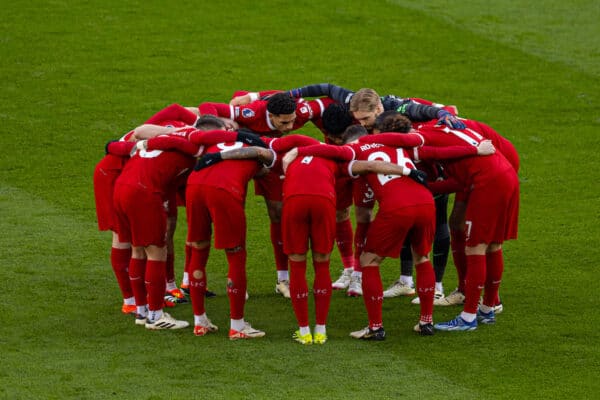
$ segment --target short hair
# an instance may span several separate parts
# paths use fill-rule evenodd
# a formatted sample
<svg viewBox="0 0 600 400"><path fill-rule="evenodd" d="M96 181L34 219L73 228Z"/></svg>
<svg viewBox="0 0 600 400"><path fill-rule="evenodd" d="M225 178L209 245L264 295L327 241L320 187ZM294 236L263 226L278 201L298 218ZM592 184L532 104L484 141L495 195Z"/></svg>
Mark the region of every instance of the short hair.
<svg viewBox="0 0 600 400"><path fill-rule="evenodd" d="M344 143L348 143L353 141L360 137L364 136L368 134L368 131L362 125L356 124L357 125L352 125L347 127L343 134L342 133L341 137Z"/></svg>
<svg viewBox="0 0 600 400"><path fill-rule="evenodd" d="M221 119L215 116L211 115L203 115L198 118L194 125L195 128L201 130L224 129L226 125Z"/></svg>
<svg viewBox="0 0 600 400"><path fill-rule="evenodd" d="M327 133L329 135L338 137L345 131L348 126L352 125L354 121L346 106L338 103L332 103L323 111L322 118L323 128Z"/></svg>
<svg viewBox="0 0 600 400"><path fill-rule="evenodd" d="M410 120L405 116L398 112L393 110L388 110L390 111L385 111L378 116L375 121L374 128L382 132L393 132L408 133L412 128L412 124Z"/></svg>
<svg viewBox="0 0 600 400"><path fill-rule="evenodd" d="M381 103L381 98L375 90L367 88L362 88L353 95L350 102L349 108L351 112L362 111L367 112L371 112L375 111L376 107Z"/></svg>
<svg viewBox="0 0 600 400"><path fill-rule="evenodd" d="M273 94L268 100L267 103L267 111L271 113L276 115L285 114L290 114L295 113L296 109L296 103L289 93L285 92Z"/></svg>

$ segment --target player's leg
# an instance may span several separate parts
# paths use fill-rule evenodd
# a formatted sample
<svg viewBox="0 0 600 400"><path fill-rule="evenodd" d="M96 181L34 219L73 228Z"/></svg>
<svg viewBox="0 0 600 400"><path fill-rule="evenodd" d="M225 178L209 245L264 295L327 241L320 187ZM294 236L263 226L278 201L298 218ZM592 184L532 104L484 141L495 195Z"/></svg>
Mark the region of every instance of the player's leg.
<svg viewBox="0 0 600 400"><path fill-rule="evenodd" d="M436 286L435 293L435 301L438 301L444 297L443 280L447 263L450 247L450 234L448 224L448 220L447 209L449 196L446 193L441 195L435 196L436 220L436 227L433 245L432 263L435 273Z"/></svg>
<svg viewBox="0 0 600 400"><path fill-rule="evenodd" d="M382 317L383 287L379 270L379 266L383 258L378 256L374 253L367 252L363 252L360 258L362 269L362 285L363 299L368 316L369 324L365 329L349 333L352 337L365 340L385 340L385 331L383 327Z"/></svg>
<svg viewBox="0 0 600 400"><path fill-rule="evenodd" d="M495 307L497 306L499 289L502 278L504 268L504 264L502 250L502 245L499 243L491 243L487 250L486 257L487 272L486 276L483 300L479 307L477 318L480 323L488 324L495 323Z"/></svg>
<svg viewBox="0 0 600 400"><path fill-rule="evenodd" d="M117 233L113 231L112 236L111 254L110 258L112 268L114 273L123 298L122 312L126 314L135 314L136 312L135 298L131 286L128 270L132 252L130 243L120 241Z"/></svg>
<svg viewBox="0 0 600 400"><path fill-rule="evenodd" d="M350 211L353 201L353 179L349 177L345 178L337 178L335 186L336 194L336 241L343 265L343 270L340 276L332 285L333 289L339 290L349 288L351 274L354 270L355 262L353 246L353 230L350 218Z"/></svg>
<svg viewBox="0 0 600 400"><path fill-rule="evenodd" d="M311 223L311 229L310 238L315 276L313 286L313 292L315 304L315 317L314 344L324 344L327 340L326 325L329 312L332 293L332 286L330 272L330 254L333 249L333 245L336 233L336 223L335 218L336 212L332 204L326 198L318 198L311 202L312 206L311 221L318 221L318 223Z"/></svg>
<svg viewBox="0 0 600 400"><path fill-rule="evenodd" d="M412 255L410 242L407 238L404 243L400 255L400 277L390 286L384 292L384 297L387 298L402 296L411 296L415 294L414 283L412 274L413 268L413 257Z"/></svg>
<svg viewBox="0 0 600 400"><path fill-rule="evenodd" d="M464 301L465 280L467 268L467 261L465 253L466 241L465 228L464 221L466 209L466 193L456 193L452 211L449 219L450 239L450 246L452 251L452 255L457 274L457 288L447 296L439 300L436 304L441 306L462 305Z"/></svg>
<svg viewBox="0 0 600 400"><path fill-rule="evenodd" d="M310 206L310 202L305 199L309 196L294 196L285 200L282 212L282 227L284 251L289 254L290 278L290 291L292 307L299 327L293 334L293 339L302 344L312 344L312 335L310 330L308 312L308 286L306 276L307 265L306 258L306 254L308 250L309 236Z"/></svg>
<svg viewBox="0 0 600 400"><path fill-rule="evenodd" d="M372 213L372 208L356 206L355 209L355 214L356 226L354 240L355 250L354 254L355 258L354 270L351 275L351 279L348 288L348 296L354 297L363 295L362 288L362 267L360 263L360 257L364 250L367 232L371 221Z"/></svg>
<svg viewBox="0 0 600 400"><path fill-rule="evenodd" d="M343 270L341 275L336 281L332 283L332 288L338 290L348 288L355 263L353 249L353 238L352 225L350 219L350 207L336 210L336 241L343 265Z"/></svg>
<svg viewBox="0 0 600 400"><path fill-rule="evenodd" d="M265 198L265 201L270 221L270 237L274 252L277 274L277 282L274 290L286 298L290 298L289 285L288 261L287 256L283 250L282 230L281 221L281 217L282 201L277 201L269 200Z"/></svg>
<svg viewBox="0 0 600 400"><path fill-rule="evenodd" d="M413 257L416 271L417 289L420 307L420 318L418 323L413 329L423 336L429 336L434 334L432 315L435 289L435 275L433 267L428 257L431 249L435 233L436 218L434 206L429 205L425 205L418 207L413 207L414 217L414 223L409 232L409 242L412 243L411 250Z"/></svg>

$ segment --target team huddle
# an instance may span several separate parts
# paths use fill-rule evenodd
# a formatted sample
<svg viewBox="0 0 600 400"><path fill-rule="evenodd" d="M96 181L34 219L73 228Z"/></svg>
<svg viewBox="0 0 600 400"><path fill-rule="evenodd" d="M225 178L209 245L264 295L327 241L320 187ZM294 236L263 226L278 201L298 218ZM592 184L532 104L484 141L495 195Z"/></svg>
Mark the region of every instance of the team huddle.
<svg viewBox="0 0 600 400"><path fill-rule="evenodd" d="M253 180L256 194L265 197L277 275L275 291L290 300L298 325L292 337L301 344L323 344L328 340L326 329L332 290L346 290L349 296L363 296L369 325L349 335L361 340L385 340L381 306L385 297L418 295L411 302L420 306L420 317L413 330L426 337L436 331L470 331L482 324L494 324L503 307L498 293L504 267L502 242L517 238L519 201L518 154L511 143L483 122L458 117L456 107L433 103L424 99L383 96L368 88L355 92L330 84L316 84L286 91L236 92L229 103L203 102L198 107L168 106L125 135L107 144L105 157L97 164L93 177L99 230L112 230L111 262L123 299L122 313L135 314L135 323L152 330L187 328L189 322L175 319L162 309L191 300L194 316L194 335L202 336L218 330L206 314L205 298L214 294L207 290L206 268L213 234L215 248L225 250L228 266L227 291L230 307L230 340L264 337L265 333L245 321L244 308L248 297L246 267L247 250L245 203L248 183ZM178 206L185 206L187 221L185 265L180 289L175 281L173 236ZM386 257L401 258L400 278L384 291L379 266ZM450 248L457 271L457 289L445 297L442 282ZM433 324L433 306L463 305L463 311L450 321ZM316 323L311 331L308 308L307 255L310 249L314 274L312 289ZM344 266L340 277L332 283L329 257L336 243ZM324 133L324 142L296 132L310 121ZM454 192L454 205L448 217L448 196ZM349 216L354 208L355 227Z"/></svg>

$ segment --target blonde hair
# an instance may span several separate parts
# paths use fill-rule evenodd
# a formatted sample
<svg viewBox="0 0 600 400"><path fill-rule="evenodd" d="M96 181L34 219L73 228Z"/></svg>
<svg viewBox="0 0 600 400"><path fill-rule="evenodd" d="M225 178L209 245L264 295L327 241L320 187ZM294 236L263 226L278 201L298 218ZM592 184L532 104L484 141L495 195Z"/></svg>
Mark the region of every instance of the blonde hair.
<svg viewBox="0 0 600 400"><path fill-rule="evenodd" d="M372 89L366 88L362 88L354 94L352 98L348 109L352 112L360 111L365 112L373 112L381 102L380 97L377 92Z"/></svg>

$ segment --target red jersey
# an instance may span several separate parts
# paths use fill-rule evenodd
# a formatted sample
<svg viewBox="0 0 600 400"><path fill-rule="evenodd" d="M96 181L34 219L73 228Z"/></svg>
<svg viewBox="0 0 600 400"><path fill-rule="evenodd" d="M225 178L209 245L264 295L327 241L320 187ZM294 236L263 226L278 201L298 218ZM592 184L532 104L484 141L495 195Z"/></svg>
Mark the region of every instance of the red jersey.
<svg viewBox="0 0 600 400"><path fill-rule="evenodd" d="M245 127L263 135L277 137L282 136L281 132L277 131L269 119L266 100L258 100L249 104L240 106L232 106L222 103L203 103L198 106L199 110L202 116L208 114L231 119ZM329 98L322 98L309 101L298 100L296 108L296 118L292 130L296 130L305 125L308 121L312 121L319 127L321 117L327 106L336 101Z"/></svg>
<svg viewBox="0 0 600 400"><path fill-rule="evenodd" d="M181 127L193 125L197 118L197 115L179 104L172 104L157 113L145 122L147 124L151 124L164 126Z"/></svg>
<svg viewBox="0 0 600 400"><path fill-rule="evenodd" d="M193 171L190 175L187 182L188 185L201 184L220 188L230 193L243 202L245 200L247 192L247 184L257 173L261 169L261 165L255 159L250 160L225 160L198 171ZM210 145L206 147L206 152L211 153L237 149L243 147L249 147L245 143L232 141Z"/></svg>
<svg viewBox="0 0 600 400"><path fill-rule="evenodd" d="M433 203L432 195L426 188L409 178L398 175L367 174L366 178L375 195L381 207L403 207L415 205ZM329 145L311 146L299 149L299 156L313 155L346 160L354 159L372 161L381 160L404 166L411 169L416 169L406 149L387 146L379 143L356 143L343 146L333 146ZM407 146L415 146L423 141L418 135L398 135L400 140L404 140ZM367 135L371 138L376 135Z"/></svg>
<svg viewBox="0 0 600 400"><path fill-rule="evenodd" d="M477 184L491 181L497 175L506 171L506 169L513 169L513 167L507 160L500 151L488 156L472 157L445 160L441 161L445 171L448 176L456 180L462 188L468 189ZM424 125L418 131L423 137L427 145L436 146L468 146L477 147L481 141L488 139L476 130L478 126L474 121L464 120L468 127L463 130L458 130L452 129L446 126Z"/></svg>
<svg viewBox="0 0 600 400"><path fill-rule="evenodd" d="M381 208L392 207L400 208L409 206L433 203L433 197L427 188L411 179L405 176L398 175L366 174L367 180L374 193L379 203ZM356 153L356 159L360 160L375 161L386 161L412 169L416 168L413 163L407 150L402 148L396 148L375 143L371 144L365 143L357 143L350 145Z"/></svg>
<svg viewBox="0 0 600 400"><path fill-rule="evenodd" d="M126 164L115 184L124 184L140 186L155 193L160 193L165 200L184 184L188 173L195 163L194 152L198 154L198 147L184 139L167 135L162 135L148 140L148 150L137 150ZM157 144L157 147L169 148L173 150L159 150L153 149L152 144Z"/></svg>
<svg viewBox="0 0 600 400"><path fill-rule="evenodd" d="M336 186L335 188L336 177L347 176L351 176L350 165L348 162L339 162L329 159L312 156L298 157L289 165L285 175L283 186L283 192L284 200L295 195L314 195L326 197L335 203L336 199Z"/></svg>
<svg viewBox="0 0 600 400"><path fill-rule="evenodd" d="M512 165L516 172L518 172L520 166L520 162L518 154L513 144L488 125L482 122L473 120L461 119L462 122L470 128L478 133L485 138L491 140L494 146L509 162ZM423 128L424 126L435 125L436 121L431 121L427 123L417 123L413 124L413 127L418 130Z"/></svg>

